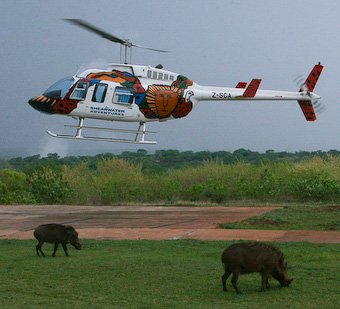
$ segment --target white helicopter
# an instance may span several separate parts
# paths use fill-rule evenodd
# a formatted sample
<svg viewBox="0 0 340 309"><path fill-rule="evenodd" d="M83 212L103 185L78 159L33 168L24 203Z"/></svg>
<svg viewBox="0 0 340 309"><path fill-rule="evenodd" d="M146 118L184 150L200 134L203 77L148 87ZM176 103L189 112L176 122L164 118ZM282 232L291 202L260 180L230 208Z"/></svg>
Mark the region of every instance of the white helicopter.
<svg viewBox="0 0 340 309"><path fill-rule="evenodd" d="M146 131L146 122L170 120L187 116L200 101L227 100L245 101L254 100L297 100L307 121L316 121L315 113L312 102L321 98L313 92L314 88L323 68L320 63L315 66L298 92L263 90L258 89L262 79L253 79L248 86L243 82L238 83L235 88L200 86L185 76L166 70L160 65L155 67L142 65L127 64L128 51L133 47L144 48L159 52L167 52L134 44L128 40L123 40L104 31L83 20L77 19L66 19L66 21L86 29L114 42L119 43L125 48L125 64L109 64L107 69L90 69L74 76L62 79L47 89L44 93L29 100L29 104L36 109L46 113L67 115L79 120L78 125L64 125L76 129L75 135L62 135L46 131L53 137L60 138L144 144L156 144L156 141L145 140L146 134L157 132ZM130 130L84 126L84 118L128 122L136 122L140 125L137 130ZM100 130L130 134L131 139L83 136L83 129Z"/></svg>

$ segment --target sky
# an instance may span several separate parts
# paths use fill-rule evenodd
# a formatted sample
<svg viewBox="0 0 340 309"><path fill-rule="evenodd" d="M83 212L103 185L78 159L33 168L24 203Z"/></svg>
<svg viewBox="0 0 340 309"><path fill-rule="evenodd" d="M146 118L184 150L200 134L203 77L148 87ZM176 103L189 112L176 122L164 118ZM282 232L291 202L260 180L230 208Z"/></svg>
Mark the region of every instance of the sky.
<svg viewBox="0 0 340 309"><path fill-rule="evenodd" d="M339 149L340 141L339 53L340 5L338 1L292 0L224 0L154 0L122 1L104 0L98 1L74 0L42 1L0 0L0 33L1 38L0 61L0 159L20 156L25 157L38 154L45 156L49 153L57 153L62 157L71 155L82 156L109 152L118 154L124 151L136 151L143 148L151 154L156 150L177 149L181 151L233 151L242 148L263 153L268 150L294 152ZM57 115L47 115L34 110L27 102L31 98L42 93L52 84L62 78L76 74L82 67L103 65L107 62L120 62L120 46L85 30L65 22L64 18L84 19L102 29L122 39L129 39L136 44L172 51L169 54L133 48L132 63L155 66L161 63L165 69L184 75L201 85L234 87L240 81L250 82L254 78L263 79L259 89L294 91L300 89L294 80L300 74L306 78L315 64L321 62L324 68L314 92L322 97L321 102L327 109L317 116L317 122L306 122L297 102L290 101L242 102L228 101L200 102L187 117L165 122L147 123L147 130L159 132L151 137L158 141L157 145L143 145L56 139L49 136L46 129L56 133L65 132L64 124L78 124L73 118ZM85 124L118 128L137 129L137 124L88 120Z"/></svg>

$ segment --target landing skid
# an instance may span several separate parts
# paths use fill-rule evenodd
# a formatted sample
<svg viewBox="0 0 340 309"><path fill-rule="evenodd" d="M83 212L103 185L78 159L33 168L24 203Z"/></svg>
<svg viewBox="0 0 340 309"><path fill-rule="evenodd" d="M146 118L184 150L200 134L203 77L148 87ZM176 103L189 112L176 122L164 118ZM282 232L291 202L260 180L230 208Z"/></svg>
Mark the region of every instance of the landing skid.
<svg viewBox="0 0 340 309"><path fill-rule="evenodd" d="M142 144L157 144L157 141L145 141L145 134L157 133L152 131L146 131L146 127L145 122L140 122L138 130L115 129L111 128L92 127L88 126L83 126L84 118L80 118L78 126L72 125L65 125L65 127L77 128L75 135L62 135L53 133L49 131L45 131L51 136L57 138L71 139L86 140L98 141L113 142L123 143ZM135 138L133 139L114 138L83 136L82 133L82 129L87 129L116 132L131 134L135 134Z"/></svg>

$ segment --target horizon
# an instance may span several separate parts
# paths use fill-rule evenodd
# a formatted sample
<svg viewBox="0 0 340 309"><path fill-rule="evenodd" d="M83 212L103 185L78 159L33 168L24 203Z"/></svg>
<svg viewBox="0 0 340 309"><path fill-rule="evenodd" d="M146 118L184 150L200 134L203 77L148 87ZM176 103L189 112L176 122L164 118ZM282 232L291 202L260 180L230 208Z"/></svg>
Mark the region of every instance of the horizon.
<svg viewBox="0 0 340 309"><path fill-rule="evenodd" d="M12 159L21 158L25 159L26 158L33 157L38 155L42 158L46 158L52 154L57 154L60 159L71 157L93 157L106 154L108 153L113 154L118 156L125 152L136 153L140 150L146 151L146 155L154 155L158 151L169 151L173 150L175 151L179 151L179 153L192 152L194 153L205 152L215 153L220 152L227 152L231 154L236 154L234 153L240 150L244 150L262 155L269 153L274 153L278 154L279 153L296 154L305 152L310 154L315 153L327 153L335 151L340 151L340 150L332 149L325 151L321 150L309 151L302 150L298 151L276 151L272 149L268 149L264 152L251 150L252 149L240 148L232 151L224 150L203 150L195 151L191 150L167 149L158 149L151 152L143 148L132 150L122 150L118 153L114 152L108 152L110 151L100 153L83 155L81 154L77 154L62 156L56 152L51 152L43 155L38 153L30 155L19 155L9 154L12 152L8 152L8 154L4 154L0 153L0 160L8 161Z"/></svg>

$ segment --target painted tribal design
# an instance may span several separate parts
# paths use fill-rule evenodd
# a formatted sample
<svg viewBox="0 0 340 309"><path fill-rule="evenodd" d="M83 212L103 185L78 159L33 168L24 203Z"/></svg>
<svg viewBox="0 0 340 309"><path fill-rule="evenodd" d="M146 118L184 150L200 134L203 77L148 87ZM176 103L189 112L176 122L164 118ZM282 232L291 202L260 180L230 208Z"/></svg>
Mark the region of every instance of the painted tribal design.
<svg viewBox="0 0 340 309"><path fill-rule="evenodd" d="M60 93L51 92L44 95L40 95L33 98L29 100L29 104L40 111L45 112L51 114L64 114L66 115L73 111L77 106L77 105L80 100L72 99L69 98L74 89L76 85L75 83L69 90L63 99L60 97ZM78 81L84 81L90 83L91 81L83 78Z"/></svg>
<svg viewBox="0 0 340 309"><path fill-rule="evenodd" d="M124 87L134 89L135 93L135 102L145 117L149 119L162 119L172 116L176 118L184 117L191 111L193 106L189 95L184 99L184 91L194 83L191 80L181 75L169 86L165 85L150 85L146 91L142 85L138 78L126 72L114 71L88 74L86 78L82 78L68 90L67 94L62 99L60 91L51 91L35 97L29 101L32 107L44 112L52 114L70 114L77 106L80 99L69 98L76 86L80 82L86 82L90 87L103 80L112 81L118 83Z"/></svg>
<svg viewBox="0 0 340 309"><path fill-rule="evenodd" d="M119 83L123 86L129 88L133 88L135 91L135 102L145 117L150 119L155 118L165 118L171 116L176 118L185 117L192 109L192 103L189 99L185 100L183 96L185 89L193 84L191 80L181 75L178 76L177 80L173 82L171 86L159 85L153 85L149 86L147 91L145 91L138 78L126 72L113 71L111 72L105 72L90 74L87 77L92 79L107 80L113 81Z"/></svg>

